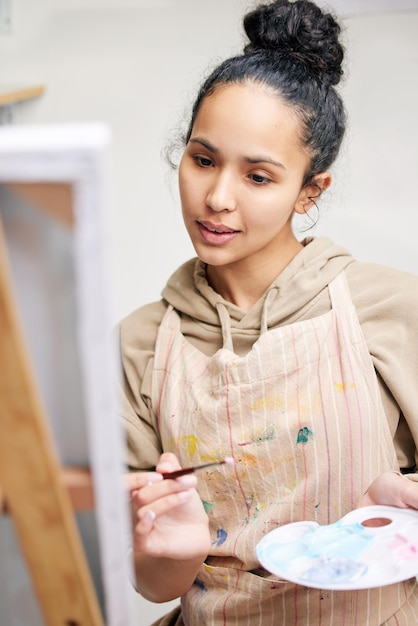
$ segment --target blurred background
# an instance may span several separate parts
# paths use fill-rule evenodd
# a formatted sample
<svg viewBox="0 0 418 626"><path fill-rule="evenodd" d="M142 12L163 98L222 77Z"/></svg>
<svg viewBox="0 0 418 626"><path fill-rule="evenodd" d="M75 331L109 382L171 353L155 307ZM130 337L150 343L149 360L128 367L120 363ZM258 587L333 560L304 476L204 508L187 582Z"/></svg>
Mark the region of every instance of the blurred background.
<svg viewBox="0 0 418 626"><path fill-rule="evenodd" d="M9 0L0 2L0 92L23 87L44 86L42 95L0 109L2 123L23 124L103 121L110 126L113 138L111 159L110 250L113 272L109 278L115 322L142 304L157 299L171 272L195 253L183 228L177 190L177 176L165 162L161 152L186 123L199 83L220 60L243 50L242 15L255 4L247 0L39 0ZM418 109L418 0L331 0L319 3L340 16L346 50L345 77L341 88L350 120L347 136L334 171L334 186L321 198L319 222L314 229L301 233L308 223L295 223L300 235L327 235L350 250L358 259L378 262L418 273L418 257L415 246L418 206L414 191L418 169L416 113ZM147 626L175 604L153 605L138 597L139 626Z"/></svg>

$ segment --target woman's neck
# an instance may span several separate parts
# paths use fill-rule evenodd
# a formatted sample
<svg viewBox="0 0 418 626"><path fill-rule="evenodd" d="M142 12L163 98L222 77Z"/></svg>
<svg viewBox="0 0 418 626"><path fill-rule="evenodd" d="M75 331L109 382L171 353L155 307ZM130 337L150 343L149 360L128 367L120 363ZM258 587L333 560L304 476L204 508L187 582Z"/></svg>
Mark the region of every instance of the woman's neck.
<svg viewBox="0 0 418 626"><path fill-rule="evenodd" d="M210 286L226 300L247 311L260 299L268 288L299 252L303 249L303 245L295 239L295 244L290 247L280 254L273 260L269 259L268 263L261 262L256 266L251 261L222 266L207 265L207 279Z"/></svg>

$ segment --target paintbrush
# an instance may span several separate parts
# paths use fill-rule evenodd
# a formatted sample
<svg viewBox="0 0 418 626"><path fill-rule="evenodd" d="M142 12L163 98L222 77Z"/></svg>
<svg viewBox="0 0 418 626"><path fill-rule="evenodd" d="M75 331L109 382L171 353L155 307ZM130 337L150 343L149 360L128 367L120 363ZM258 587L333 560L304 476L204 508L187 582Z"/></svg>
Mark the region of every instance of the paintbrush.
<svg viewBox="0 0 418 626"><path fill-rule="evenodd" d="M217 461L204 464L198 466L194 466L186 468L184 468L172 472L162 473L163 479L174 479L181 476L188 474L193 473L197 470L203 469L209 467L223 464L234 465L234 459L231 457L225 457L224 459Z"/></svg>

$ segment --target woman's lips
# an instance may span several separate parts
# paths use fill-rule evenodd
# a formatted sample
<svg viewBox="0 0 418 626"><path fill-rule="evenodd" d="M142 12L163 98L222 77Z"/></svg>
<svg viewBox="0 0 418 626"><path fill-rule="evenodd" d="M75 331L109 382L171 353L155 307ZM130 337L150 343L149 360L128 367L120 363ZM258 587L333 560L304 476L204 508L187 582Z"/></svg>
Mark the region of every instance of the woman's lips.
<svg viewBox="0 0 418 626"><path fill-rule="evenodd" d="M197 221L197 225L202 236L208 243L215 244L223 244L228 242L232 240L240 232L225 225L219 224L214 224L210 222L202 221Z"/></svg>

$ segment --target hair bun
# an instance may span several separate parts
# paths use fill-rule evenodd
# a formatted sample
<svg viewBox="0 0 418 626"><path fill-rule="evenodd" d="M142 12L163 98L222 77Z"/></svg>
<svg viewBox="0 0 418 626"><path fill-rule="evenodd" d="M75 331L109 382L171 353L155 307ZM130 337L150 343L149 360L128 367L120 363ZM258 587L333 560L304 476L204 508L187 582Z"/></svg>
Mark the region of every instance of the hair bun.
<svg viewBox="0 0 418 626"><path fill-rule="evenodd" d="M334 85L338 84L343 73L341 66L344 54L343 47L339 42L340 26L331 14L325 13L315 4L307 0L297 0L293 2L286 0L276 0L269 4L260 5L244 17L244 28L250 42L244 49L245 54L259 50L268 50L292 57L304 65L309 73L328 77L329 82Z"/></svg>

